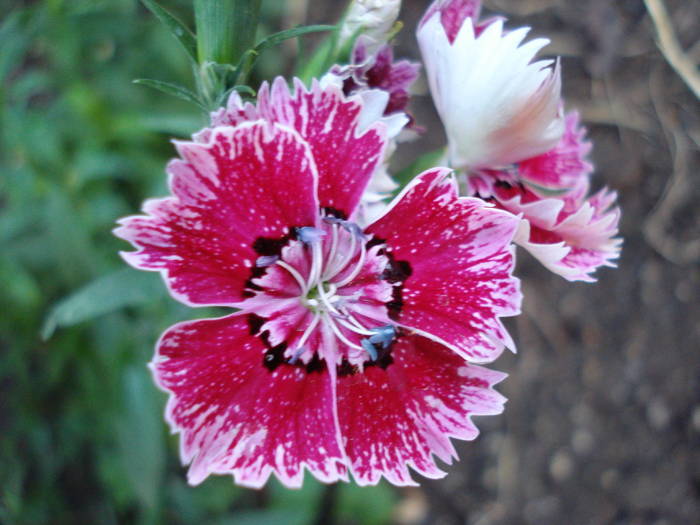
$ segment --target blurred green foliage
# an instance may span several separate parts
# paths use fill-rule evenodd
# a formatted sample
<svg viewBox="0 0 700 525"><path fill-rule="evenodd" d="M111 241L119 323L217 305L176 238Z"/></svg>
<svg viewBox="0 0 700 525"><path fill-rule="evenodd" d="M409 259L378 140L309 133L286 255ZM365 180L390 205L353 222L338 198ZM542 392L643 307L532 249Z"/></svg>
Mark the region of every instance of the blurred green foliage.
<svg viewBox="0 0 700 525"><path fill-rule="evenodd" d="M138 273L125 267L117 252L128 247L110 234L116 218L138 212L142 199L165 194L164 165L173 152L169 137L185 137L205 123L205 116L194 106L132 82L134 78L148 77L191 86L191 67L185 53L156 18L134 0L45 0L0 6L3 16L0 28L0 380L0 524L113 524L117 523L246 525L271 523L310 524L318 519L319 502L332 496L335 519L343 523L377 525L388 522L396 494L387 486L365 489L343 484L331 492L307 476L303 490L289 491L273 481L262 492L236 488L228 477L211 478L195 489L186 485L184 468L179 465L176 436L170 436L162 415L166 396L154 386L146 366L159 333L176 321L206 315L207 311L188 309L168 297L158 275ZM265 35L279 28L285 2L263 2ZM278 53L268 52L257 65L258 80L283 71ZM189 1L168 1L168 6L193 27Z"/></svg>

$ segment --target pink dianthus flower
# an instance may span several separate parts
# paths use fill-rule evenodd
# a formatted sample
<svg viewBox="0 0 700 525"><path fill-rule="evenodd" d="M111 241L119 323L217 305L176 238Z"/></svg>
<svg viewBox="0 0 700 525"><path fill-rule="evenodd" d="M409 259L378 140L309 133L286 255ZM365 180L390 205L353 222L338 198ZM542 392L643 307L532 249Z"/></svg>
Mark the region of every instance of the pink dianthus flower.
<svg viewBox="0 0 700 525"><path fill-rule="evenodd" d="M361 197L384 155L388 132L386 122L368 119L361 96L346 97L338 86L314 83L309 91L298 84L293 93L279 79L272 88L262 88L257 105L236 103L216 115L215 125L198 134L194 142L175 142L180 156L168 165L171 196L145 202L143 215L123 218L115 233L137 249L122 256L136 268L161 272L173 296L188 305L236 308L228 317L181 322L167 330L159 340L151 367L156 381L170 396L165 415L173 430L180 433L181 460L189 465L189 481L195 485L211 474L232 474L238 484L260 488L273 472L286 486L300 487L305 468L325 483L354 478L360 485L375 484L383 477L397 485L415 484L407 467L431 479L443 476L432 455L448 463L457 456L449 438L472 439L478 434L470 416L501 413L505 399L492 388L505 375L473 364L493 361L512 342L498 317L518 314L521 300L518 280L511 275L514 263L512 240L518 226L517 218L476 198L460 197L449 169L437 168L418 175L393 202L385 214L363 230L355 222Z"/></svg>
<svg viewBox="0 0 700 525"><path fill-rule="evenodd" d="M499 207L523 218L515 242L531 253L550 270L569 280L593 281L593 271L602 266L612 266L620 251L621 240L617 238L620 210L614 205L616 194L605 188L591 198L587 196L593 167L586 157L591 148L575 112L564 114L560 91L561 84L559 63L551 60L535 60L536 53L549 42L541 38L524 42L529 28L504 30L504 19L497 17L480 21L481 2L477 0L436 0L428 9L418 27L418 36L434 101L448 137L448 162L456 171L467 193L495 202Z"/></svg>

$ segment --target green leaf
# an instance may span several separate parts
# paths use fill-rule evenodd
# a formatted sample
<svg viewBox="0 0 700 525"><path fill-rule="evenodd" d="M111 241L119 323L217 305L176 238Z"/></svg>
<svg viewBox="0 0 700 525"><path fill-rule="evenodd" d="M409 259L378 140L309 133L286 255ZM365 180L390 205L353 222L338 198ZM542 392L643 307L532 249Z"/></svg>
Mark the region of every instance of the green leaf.
<svg viewBox="0 0 700 525"><path fill-rule="evenodd" d="M188 27L154 0L141 0L144 5L168 28L173 35L180 43L192 60L196 63L197 57L197 46L195 36Z"/></svg>
<svg viewBox="0 0 700 525"><path fill-rule="evenodd" d="M335 30L337 26L331 25L310 25L308 26L301 26L275 33L265 38L256 45L255 49L259 51L278 44L286 40L299 37L308 34L318 32Z"/></svg>
<svg viewBox="0 0 700 525"><path fill-rule="evenodd" d="M136 79L132 81L134 83L147 86L176 97L194 104L206 111L206 108L195 94L186 88L172 83L151 79Z"/></svg>
<svg viewBox="0 0 700 525"><path fill-rule="evenodd" d="M232 88L233 91L238 91L236 92L246 94L252 97L256 97L256 92L251 87L244 85L237 85Z"/></svg>
<svg viewBox="0 0 700 525"><path fill-rule="evenodd" d="M145 366L132 365L123 372L122 394L123 412L116 427L118 450L125 479L129 482L134 494L145 508L155 509L159 504L161 485L165 469L165 451L161 420L161 394L153 387L151 378Z"/></svg>
<svg viewBox="0 0 700 525"><path fill-rule="evenodd" d="M337 54L336 50L339 32L336 28L331 35L326 38L317 48L311 57L304 64L298 65L298 70L297 75L304 83L308 84L312 78L316 78L328 69L327 64L333 61Z"/></svg>
<svg viewBox="0 0 700 525"><path fill-rule="evenodd" d="M149 112L137 117L138 124L151 131L184 137L188 137L195 131L205 126L208 122L202 119L202 113L192 114L175 113L171 112Z"/></svg>
<svg viewBox="0 0 700 525"><path fill-rule="evenodd" d="M242 54L248 49L252 47L258 25L261 0L195 0L194 4L198 49L198 56L200 64L211 62L222 64L232 64L237 62Z"/></svg>
<svg viewBox="0 0 700 525"><path fill-rule="evenodd" d="M236 512L233 518L223 518L212 523L212 525L276 525L280 524L291 525L306 525L310 523L309 514L309 509L299 508L294 509L278 510L261 510Z"/></svg>
<svg viewBox="0 0 700 525"><path fill-rule="evenodd" d="M245 83L249 74L259 55L257 48L253 48L247 50L242 54L238 63L233 70L232 82L239 84Z"/></svg>
<svg viewBox="0 0 700 525"><path fill-rule="evenodd" d="M360 487L353 484L339 484L339 493L336 505L337 514L340 522L350 521L362 525L384 525L391 522L391 517L396 499L396 493L387 483L383 482L374 487Z"/></svg>
<svg viewBox="0 0 700 525"><path fill-rule="evenodd" d="M16 11L7 15L7 17L0 26L0 42L2 42L2 53L0 53L0 81L5 82L5 79L12 69L18 66L31 41L31 35L21 22L25 14L23 11Z"/></svg>
<svg viewBox="0 0 700 525"><path fill-rule="evenodd" d="M249 86L245 85L235 85L235 86L223 92L219 98L217 102L217 107L224 106L226 105L226 102L232 92L235 91L242 94L250 96L252 98L256 98L256 93L254 89Z"/></svg>
<svg viewBox="0 0 700 525"><path fill-rule="evenodd" d="M444 157L445 159L446 152L445 148L439 148L439 149L429 152L421 156L408 166L397 173L394 177L401 187L405 186L412 179L424 171L431 168L440 166L445 164Z"/></svg>
<svg viewBox="0 0 700 525"><path fill-rule="evenodd" d="M44 322L41 332L42 337L46 340L51 336L57 327L70 326L117 310L124 307L144 303L162 294L162 288L157 276L149 273L135 271L129 268L124 268L95 280L75 292L55 305Z"/></svg>

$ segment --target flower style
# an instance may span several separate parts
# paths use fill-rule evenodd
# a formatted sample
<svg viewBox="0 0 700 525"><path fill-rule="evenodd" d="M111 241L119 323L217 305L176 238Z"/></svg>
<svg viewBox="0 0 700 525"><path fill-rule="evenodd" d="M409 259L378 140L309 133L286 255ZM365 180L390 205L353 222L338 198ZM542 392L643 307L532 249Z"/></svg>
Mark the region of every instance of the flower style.
<svg viewBox="0 0 700 525"><path fill-rule="evenodd" d="M437 0L429 9L419 25L417 36L423 56L434 103L446 129L450 166L459 169L471 169L501 167L544 153L555 146L563 134L564 122L560 110L560 69L550 60L533 61L536 53L548 43L547 39L540 38L521 44L530 28L521 28L507 32L503 29L503 19L497 18L478 24L476 20L480 11L480 3L472 0Z"/></svg>
<svg viewBox="0 0 700 525"><path fill-rule="evenodd" d="M124 218L114 233L134 244L136 251L122 254L136 268L161 272L174 297L187 305L231 307L239 310L223 318L189 321L172 326L160 339L151 366L157 383L170 394L165 416L173 429L181 434L181 459L190 465L188 480L195 485L211 474L231 473L238 484L260 488L273 472L287 486L300 487L305 468L322 481L348 480L350 471L360 485L375 484L383 477L398 485L415 484L407 467L431 479L445 475L434 463L433 454L449 464L456 455L449 438L472 439L478 434L470 416L501 413L505 399L492 388L505 376L472 363L493 361L511 341L499 318L519 313L519 283L512 275L514 257L511 242L519 223L515 217L476 198L459 197L450 170L438 168L422 173L394 200L386 214L363 230L355 222L360 199L385 151L388 125L378 120L366 125L362 97L346 97L336 85L289 88L280 80L271 88L263 87L257 105L235 105L217 116L217 125L198 134L195 142L175 142L180 156L168 165L172 196L145 202L143 215Z"/></svg>

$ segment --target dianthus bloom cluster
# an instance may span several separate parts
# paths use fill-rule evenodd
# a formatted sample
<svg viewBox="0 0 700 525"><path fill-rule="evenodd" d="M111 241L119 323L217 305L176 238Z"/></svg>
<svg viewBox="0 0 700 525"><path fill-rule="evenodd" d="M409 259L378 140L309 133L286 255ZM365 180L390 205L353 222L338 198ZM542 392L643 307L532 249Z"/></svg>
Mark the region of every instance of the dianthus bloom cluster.
<svg viewBox="0 0 700 525"><path fill-rule="evenodd" d="M539 39L523 43L528 29L504 30L503 18L479 19L480 4L473 0L438 0L428 9L417 30L431 92L448 137L444 164L416 175L390 203L385 202L396 187L388 171L388 159L398 143L421 130L406 112L410 87L418 74L417 64L395 60L385 37L398 11L397 2L356 2L374 16L372 28L355 40L349 64L337 65L309 85L280 78L260 87L256 100L246 102L236 93L190 141L175 142L179 157L167 165L171 196L145 202L142 215L123 218L115 233L137 249L122 255L138 269L160 271L173 297L187 305L231 308L228 316L179 323L161 336L151 366L157 384L170 394L165 417L180 437L182 462L190 464L189 481L195 485L211 474L232 474L238 484L260 488L273 472L286 486L300 487L306 469L322 482L354 479L360 485L376 484L382 477L397 485L415 484L408 469L433 479L444 475L434 458L449 464L457 456L450 439L472 440L478 433L471 416L501 413L505 399L492 387L506 376L483 366L514 345L500 319L520 313L519 280L513 276L515 246L521 246L565 279L589 281L595 268L612 264L619 251L615 194L605 189L589 197L590 164L585 158L590 148L575 113L564 113L558 63L533 58L548 41Z"/></svg>

